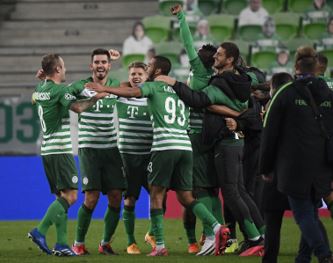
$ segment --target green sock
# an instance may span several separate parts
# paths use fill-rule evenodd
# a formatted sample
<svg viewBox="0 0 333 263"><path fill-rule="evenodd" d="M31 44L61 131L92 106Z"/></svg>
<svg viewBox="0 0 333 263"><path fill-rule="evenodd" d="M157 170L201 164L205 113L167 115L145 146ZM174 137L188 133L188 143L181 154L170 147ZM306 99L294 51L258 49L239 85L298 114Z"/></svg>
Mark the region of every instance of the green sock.
<svg viewBox="0 0 333 263"><path fill-rule="evenodd" d="M78 211L76 231L76 236L75 241L79 242L84 243L87 232L91 221L93 210L92 210L88 208L83 204L82 205Z"/></svg>
<svg viewBox="0 0 333 263"><path fill-rule="evenodd" d="M205 195L198 198L198 201L204 205L207 209L208 211L212 213L212 199L209 195ZM210 236L214 235L214 233L211 227L211 225L207 224L207 222L202 221L203 227L203 232L205 235L206 236Z"/></svg>
<svg viewBox="0 0 333 263"><path fill-rule="evenodd" d="M119 208L108 206L104 216L104 231L103 242L107 242L106 243L111 241L111 238L114 233L119 221L120 211L120 206Z"/></svg>
<svg viewBox="0 0 333 263"><path fill-rule="evenodd" d="M263 236L265 234L266 226L264 225L262 226L258 229L258 230L261 236Z"/></svg>
<svg viewBox="0 0 333 263"><path fill-rule="evenodd" d="M134 211L135 207L129 206L124 206L123 215L123 220L128 240L128 245L130 245L137 242L136 241L134 236L135 218L135 213Z"/></svg>
<svg viewBox="0 0 333 263"><path fill-rule="evenodd" d="M225 224L225 222L223 217L221 201L217 196L212 196L212 209L214 217L215 217L220 224Z"/></svg>
<svg viewBox="0 0 333 263"><path fill-rule="evenodd" d="M212 229L211 231L213 231L213 229L218 223L214 216L211 214L203 204L197 201L193 201L190 207L195 215L206 225L210 227ZM210 232L212 233L214 232Z"/></svg>
<svg viewBox="0 0 333 263"><path fill-rule="evenodd" d="M58 214L62 214L64 211L66 214L69 206L66 201L62 198L58 198L49 206L43 218L37 227L38 231L43 235L45 236L50 226L55 223Z"/></svg>
<svg viewBox="0 0 333 263"><path fill-rule="evenodd" d="M163 224L163 209L151 209L150 211L151 223L152 227L152 231L154 234L157 246L158 245L164 245L164 241Z"/></svg>
<svg viewBox="0 0 333 263"><path fill-rule="evenodd" d="M56 232L56 243L62 245L68 245L67 238L67 221L68 217L67 212L63 211L63 212L58 214L55 222Z"/></svg>
<svg viewBox="0 0 333 263"><path fill-rule="evenodd" d="M251 221L247 219L245 219L244 222L244 230L246 234L246 235L249 239L253 239L258 237L259 235L260 237L260 234L253 221Z"/></svg>

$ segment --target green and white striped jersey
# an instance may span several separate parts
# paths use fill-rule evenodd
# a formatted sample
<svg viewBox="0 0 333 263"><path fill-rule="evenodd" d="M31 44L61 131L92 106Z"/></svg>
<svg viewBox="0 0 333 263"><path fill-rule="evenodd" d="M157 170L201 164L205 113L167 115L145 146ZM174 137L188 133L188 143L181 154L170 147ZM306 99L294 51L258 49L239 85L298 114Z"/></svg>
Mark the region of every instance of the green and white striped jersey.
<svg viewBox="0 0 333 263"><path fill-rule="evenodd" d="M94 148L101 149L117 147L117 132L115 128L114 121L114 110L117 98L118 97L112 94L97 101L94 105L83 112L79 116L79 129L78 133L79 137L79 148ZM89 82L93 82L92 76L89 78L72 83L70 86L77 87L84 87L85 84ZM108 78L105 86L119 86L119 81Z"/></svg>
<svg viewBox="0 0 333 263"><path fill-rule="evenodd" d="M72 146L70 132L69 109L72 102L76 100L78 95L84 90L84 87L72 87L61 84L57 84L50 80L45 80L38 84L32 97L33 100L36 104L40 121L43 137L41 148L41 155L72 153Z"/></svg>
<svg viewBox="0 0 333 263"><path fill-rule="evenodd" d="M153 142L151 151L178 150L192 151L191 143L188 136L187 131L189 114L189 110L175 92L174 89L163 82L147 82L141 85L142 96L148 98L148 104L153 124Z"/></svg>
<svg viewBox="0 0 333 263"><path fill-rule="evenodd" d="M119 134L118 145L120 153L133 154L149 154L151 149L153 138L153 132L152 123L148 109L147 98L126 98L120 97L117 102L117 108L119 124Z"/></svg>

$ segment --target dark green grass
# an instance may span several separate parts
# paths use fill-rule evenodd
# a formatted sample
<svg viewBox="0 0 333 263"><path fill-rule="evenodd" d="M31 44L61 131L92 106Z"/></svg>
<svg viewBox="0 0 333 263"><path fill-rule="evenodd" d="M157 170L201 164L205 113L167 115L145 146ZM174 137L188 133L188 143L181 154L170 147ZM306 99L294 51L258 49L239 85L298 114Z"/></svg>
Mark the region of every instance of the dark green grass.
<svg viewBox="0 0 333 263"><path fill-rule="evenodd" d="M260 262L260 258L256 257L249 257L245 258L234 255L223 256L223 258L211 256L207 257L197 257L186 253L187 244L181 220L165 220L165 236L166 244L169 250L170 257L149 258L145 255L150 251L150 247L144 243L143 238L147 228L148 220L138 220L136 224L136 236L138 244L142 251L142 255L127 255L125 252L127 241L124 231L123 223L121 220L112 244L115 251L119 252L120 256L109 257L98 254L97 247L102 235L103 229L103 221L97 220L93 220L86 240L86 245L92 255L82 257L72 258L59 258L42 254L36 247L27 237L27 233L38 223L34 221L12 221L10 222L0 221L0 262L45 262L49 263L56 262L81 262L85 263L96 262L134 262L138 263L157 262L170 262L174 263L181 262L222 262L226 263L241 262L249 263L256 262ZM279 262L289 263L294 261L294 257L296 252L299 239L299 231L292 218L286 218L283 225L280 254ZM333 241L333 221L328 218L322 220L325 224L332 243ZM75 221L70 221L68 227L69 244L71 244L74 237ZM53 227L48 234L48 243L51 248L55 241L55 232ZM201 227L198 225L198 232ZM314 258L312 262L317 262Z"/></svg>

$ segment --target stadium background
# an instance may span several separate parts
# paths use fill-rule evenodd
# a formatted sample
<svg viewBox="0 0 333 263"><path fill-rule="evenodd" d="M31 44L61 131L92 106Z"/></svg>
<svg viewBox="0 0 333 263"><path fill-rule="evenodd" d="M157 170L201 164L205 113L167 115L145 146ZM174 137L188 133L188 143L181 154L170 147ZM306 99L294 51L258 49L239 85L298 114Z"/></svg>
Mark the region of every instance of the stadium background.
<svg viewBox="0 0 333 263"><path fill-rule="evenodd" d="M146 33L154 41L157 53L169 57L176 67L180 48L173 19L168 12L169 6L183 1L131 0L12 0L0 0L0 168L0 178L2 193L0 197L0 220L31 219L40 219L53 197L48 189L39 155L40 141L40 133L38 117L30 102L31 94L36 83L34 76L40 64L41 56L49 52L55 52L62 55L66 64L68 83L89 76L90 51L97 47L121 50L123 41L131 34L132 26L135 21L142 20L146 27ZM275 56L276 50L266 50L260 54L254 50L252 45L259 35L258 28L252 27L244 29L237 27L237 15L247 4L246 0L198 0L199 8L210 23L211 31L218 43L227 40L235 41L249 64L265 69ZM312 0L263 0L263 5L276 20L277 33L284 34L284 41L291 55L300 44L308 44L323 49L318 44L322 33L326 30L326 23L320 23L313 28L303 22L303 13L311 4ZM143 58L135 54L113 63L112 76L126 81L126 65L133 59ZM144 190L137 207L138 217L145 219L148 215L148 197ZM174 209L167 211L167 217L180 217L180 208L176 201L172 192L168 201ZM103 197L94 214L94 218L102 218L106 204ZM77 127L74 113L71 118L72 123L74 150L77 144L76 132ZM77 210L82 201L82 193L80 199L70 211L69 218L75 218ZM333 61L333 48L325 47L331 68ZM333 9L333 0L327 0L327 4ZM26 203L32 204L33 210L24 205ZM330 68L326 74L331 74Z"/></svg>

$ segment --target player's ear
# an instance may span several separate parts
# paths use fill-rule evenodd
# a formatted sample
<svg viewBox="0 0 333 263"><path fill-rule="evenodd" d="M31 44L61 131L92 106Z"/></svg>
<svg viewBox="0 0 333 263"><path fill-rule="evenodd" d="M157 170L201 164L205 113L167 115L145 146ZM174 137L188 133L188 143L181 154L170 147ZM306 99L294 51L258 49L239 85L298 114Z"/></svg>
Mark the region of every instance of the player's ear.
<svg viewBox="0 0 333 263"><path fill-rule="evenodd" d="M92 70L93 70L93 64L91 62L89 65L89 69Z"/></svg>
<svg viewBox="0 0 333 263"><path fill-rule="evenodd" d="M58 65L58 66L55 67L55 71L56 73L60 73L61 71L61 69L62 67Z"/></svg>
<svg viewBox="0 0 333 263"><path fill-rule="evenodd" d="M162 72L160 68L157 68L155 71L155 77L157 75L161 75L161 71Z"/></svg>

